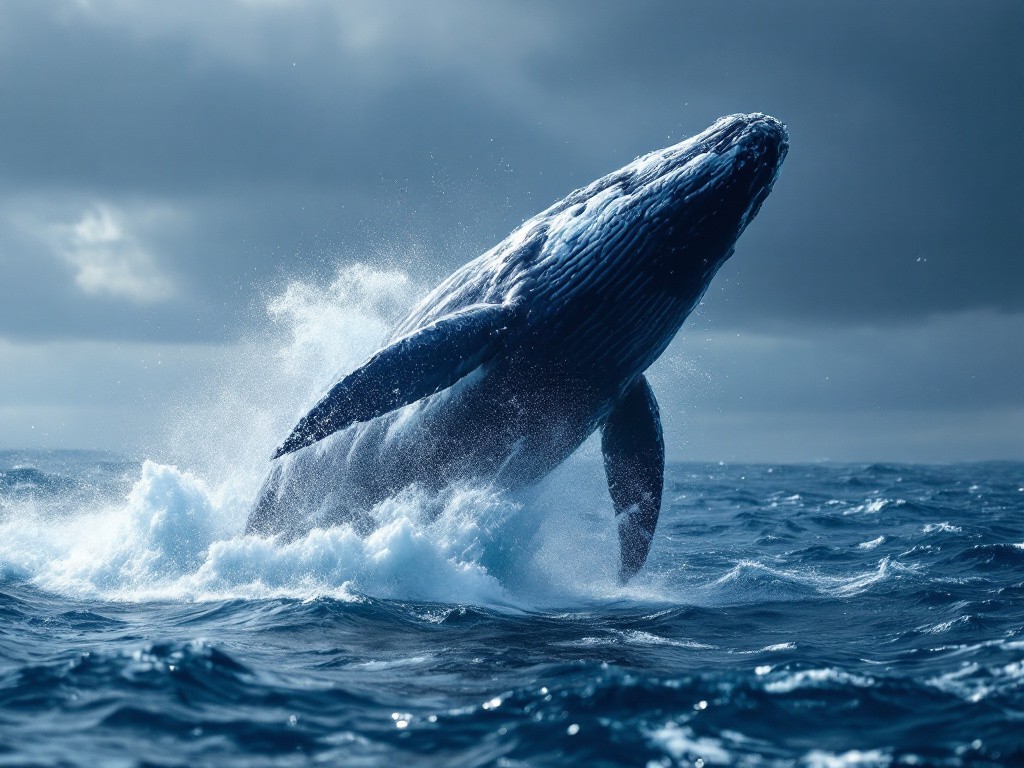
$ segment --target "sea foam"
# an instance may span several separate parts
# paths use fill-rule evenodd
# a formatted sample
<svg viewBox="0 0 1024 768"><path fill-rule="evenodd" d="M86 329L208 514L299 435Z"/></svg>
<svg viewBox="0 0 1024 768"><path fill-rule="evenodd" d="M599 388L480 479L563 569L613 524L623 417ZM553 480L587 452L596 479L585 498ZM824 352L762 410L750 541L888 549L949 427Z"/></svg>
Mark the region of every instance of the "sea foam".
<svg viewBox="0 0 1024 768"><path fill-rule="evenodd" d="M514 495L483 487L464 486L430 494L412 486L374 508L375 530L363 538L346 525L310 533L291 541L242 535L248 512L269 465L270 450L339 373L356 366L372 352L424 291L405 274L357 265L343 268L326 282L293 281L266 303L271 322L226 352L217 382L189 391L169 413L168 436L155 436L153 457L142 462L126 496L84 502L65 496L41 507L34 499L16 500L0 524L6 545L0 556L0 571L62 594L120 600L219 599L234 597L373 597L495 605L532 604L538 599L574 599L583 584L584 593L616 591L614 519L595 445L585 449L535 489ZM584 543L577 531L583 519L588 528Z"/></svg>
<svg viewBox="0 0 1024 768"><path fill-rule="evenodd" d="M9 577L29 580L43 589L71 596L118 600L262 598L275 597L359 599L362 595L384 598L507 606L532 604L537 599L569 598L573 585L586 584L587 594L596 588L616 590L613 578L614 548L602 552L600 532L587 553L579 546L568 571L558 542L576 539L570 514L553 508L541 488L517 499L486 488L463 487L432 495L412 487L378 505L373 512L378 528L362 537L347 525L315 530L292 541L241 534L246 509L234 494L213 486L189 471L146 460L125 501L63 515L10 514L0 528L5 544L0 568ZM604 544L611 546L610 529L604 535Z"/></svg>

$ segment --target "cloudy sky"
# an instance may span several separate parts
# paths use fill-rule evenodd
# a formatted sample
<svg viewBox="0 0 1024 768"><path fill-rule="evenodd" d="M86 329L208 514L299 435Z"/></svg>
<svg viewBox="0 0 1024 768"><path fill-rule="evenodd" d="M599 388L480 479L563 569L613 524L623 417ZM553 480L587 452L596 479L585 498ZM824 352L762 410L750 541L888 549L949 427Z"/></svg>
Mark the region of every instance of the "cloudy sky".
<svg viewBox="0 0 1024 768"><path fill-rule="evenodd" d="M593 2L321 2L297 0L134 2L127 0L0 0L0 447L91 447L156 451L168 411L226 376L223 365L270 325L264 306L293 280L327 284L340 267L356 262L405 271L415 285L429 286L560 196L642 154L698 131L722 114L765 110L788 124L792 148L775 191L679 338L650 374L663 405L670 455L690 459L949 461L1024 457L1024 6L1017 2Z"/></svg>

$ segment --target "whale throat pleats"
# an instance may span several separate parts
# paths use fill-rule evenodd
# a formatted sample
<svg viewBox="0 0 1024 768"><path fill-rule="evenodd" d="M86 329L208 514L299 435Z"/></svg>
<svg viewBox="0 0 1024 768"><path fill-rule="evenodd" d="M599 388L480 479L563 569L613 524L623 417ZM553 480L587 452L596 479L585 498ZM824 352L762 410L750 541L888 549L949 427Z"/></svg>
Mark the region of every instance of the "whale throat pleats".
<svg viewBox="0 0 1024 768"><path fill-rule="evenodd" d="M502 337L513 315L513 306L506 304L478 304L445 316L403 337L376 353L359 368L346 376L301 420L274 455L274 459L312 444L355 423L369 420L433 394L452 385L493 356L500 346Z"/></svg>
<svg viewBox="0 0 1024 768"><path fill-rule="evenodd" d="M663 491L665 453L659 411L656 399L645 377L641 375L618 401L603 427L602 436L602 449L607 479L617 518L620 543L620 580L626 581L641 568L646 560L658 519Z"/></svg>

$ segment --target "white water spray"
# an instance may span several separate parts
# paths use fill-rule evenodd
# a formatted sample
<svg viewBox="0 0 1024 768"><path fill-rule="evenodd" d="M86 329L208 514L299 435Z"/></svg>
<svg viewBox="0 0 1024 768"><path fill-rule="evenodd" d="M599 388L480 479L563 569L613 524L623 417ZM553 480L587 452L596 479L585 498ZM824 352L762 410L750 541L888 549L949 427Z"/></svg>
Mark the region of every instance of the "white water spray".
<svg viewBox="0 0 1024 768"><path fill-rule="evenodd" d="M82 505L70 501L41 508L28 505L11 511L0 524L0 534L7 543L0 555L0 571L62 594L120 600L197 599L330 596L356 600L361 595L393 599L522 606L584 598L619 590L614 580L617 549L613 517L595 447L591 443L536 488L513 497L488 488L458 487L436 494L409 487L372 510L379 527L363 539L346 525L312 532L292 542L241 535L251 502L265 473L272 448L339 372L350 369L370 355L422 291L403 273L358 265L344 268L326 285L294 281L267 303L271 326L260 337L242 340L224 362L218 384L196 392L174 410L167 444L175 462L145 461L126 498Z"/></svg>

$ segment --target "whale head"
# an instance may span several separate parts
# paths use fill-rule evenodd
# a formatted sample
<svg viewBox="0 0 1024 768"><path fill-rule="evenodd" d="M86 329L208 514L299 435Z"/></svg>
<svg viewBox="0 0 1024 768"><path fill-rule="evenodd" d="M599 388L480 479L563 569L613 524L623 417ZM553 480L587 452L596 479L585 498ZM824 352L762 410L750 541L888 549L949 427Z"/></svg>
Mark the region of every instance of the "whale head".
<svg viewBox="0 0 1024 768"><path fill-rule="evenodd" d="M564 227L568 238L600 258L627 271L643 269L653 272L665 284L688 290L694 277L705 275L708 280L731 253L738 237L756 215L772 187L788 150L788 136L783 124L771 116L759 113L723 117L703 132L673 146L644 155L623 168L572 194L558 213L581 219L581 228Z"/></svg>
<svg viewBox="0 0 1024 768"><path fill-rule="evenodd" d="M632 166L633 181L624 185L630 197L634 223L643 231L637 252L654 259L654 269L672 285L680 284L672 277L681 276L684 288L697 273L705 277L705 285L717 269L732 253L736 241L755 216L771 190L788 150L788 137L784 125L769 115L757 113L724 117L699 135L667 149L640 157Z"/></svg>
<svg viewBox="0 0 1024 768"><path fill-rule="evenodd" d="M619 170L575 192L522 227L522 253L529 253L531 242L543 254L544 270L527 269L524 274L542 274L543 284L527 280L523 287L550 307L551 317L564 317L560 331L582 350L595 348L587 339L600 341L600 351L590 355L594 365L613 368L619 373L645 369L665 348L703 294L717 270L732 253L737 239L756 215L772 188L788 149L788 135L782 123L766 114L756 113L723 117L703 132L673 146L644 155Z"/></svg>

